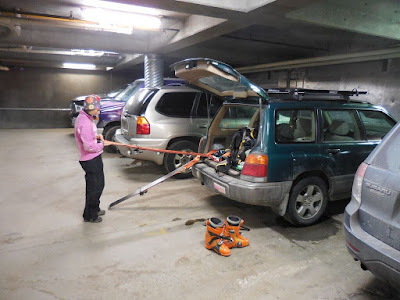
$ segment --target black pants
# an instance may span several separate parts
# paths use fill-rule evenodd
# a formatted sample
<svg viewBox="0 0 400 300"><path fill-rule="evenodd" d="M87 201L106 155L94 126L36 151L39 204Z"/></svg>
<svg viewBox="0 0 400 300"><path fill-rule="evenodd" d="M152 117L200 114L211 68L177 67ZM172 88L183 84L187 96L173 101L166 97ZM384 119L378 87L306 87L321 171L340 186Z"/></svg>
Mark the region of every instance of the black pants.
<svg viewBox="0 0 400 300"><path fill-rule="evenodd" d="M94 220L98 218L97 214L100 209L99 207L100 203L100 198L104 188L105 183L104 180L103 164L101 155L100 155L88 161L79 161L82 167L85 172L86 188L86 199L85 206L83 214L83 218L87 220L91 219Z"/></svg>

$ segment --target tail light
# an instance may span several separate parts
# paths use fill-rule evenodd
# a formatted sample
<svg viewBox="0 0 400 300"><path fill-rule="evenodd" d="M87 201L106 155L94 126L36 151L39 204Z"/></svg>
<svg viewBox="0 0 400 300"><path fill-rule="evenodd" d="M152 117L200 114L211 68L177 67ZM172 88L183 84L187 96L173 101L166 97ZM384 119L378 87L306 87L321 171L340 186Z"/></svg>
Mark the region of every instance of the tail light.
<svg viewBox="0 0 400 300"><path fill-rule="evenodd" d="M249 154L246 159L243 168L240 175L244 175L256 177L267 177L268 171L268 156L263 154Z"/></svg>
<svg viewBox="0 0 400 300"><path fill-rule="evenodd" d="M358 168L353 182L352 191L352 195L355 201L356 200L360 205L361 203L361 192L363 180L365 174L368 166L366 163L361 163L361 164Z"/></svg>
<svg viewBox="0 0 400 300"><path fill-rule="evenodd" d="M150 124L146 118L144 117L138 117L137 120L136 133L139 134L150 134Z"/></svg>

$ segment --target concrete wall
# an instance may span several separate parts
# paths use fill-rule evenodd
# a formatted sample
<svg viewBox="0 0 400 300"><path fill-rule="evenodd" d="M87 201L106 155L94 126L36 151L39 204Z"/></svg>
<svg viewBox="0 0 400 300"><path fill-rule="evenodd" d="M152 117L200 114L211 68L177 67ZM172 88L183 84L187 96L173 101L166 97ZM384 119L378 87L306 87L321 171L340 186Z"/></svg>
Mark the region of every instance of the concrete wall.
<svg viewBox="0 0 400 300"><path fill-rule="evenodd" d="M316 89L349 90L355 89L369 92L364 96L360 96L360 99L366 100L372 103L384 106L397 120L400 120L400 59L390 59L377 61L320 67L307 68L296 71L274 71L261 73L245 74L245 76L257 84L265 88L279 87L283 88L287 87L289 83L291 87L305 88Z"/></svg>
<svg viewBox="0 0 400 300"><path fill-rule="evenodd" d="M53 128L70 127L69 120L69 107L71 98L82 95L94 93L106 93L117 88L125 83L134 81L136 79L143 76L142 74L88 71L61 69L33 68L15 69L6 72L0 72L0 128Z"/></svg>
<svg viewBox="0 0 400 300"><path fill-rule="evenodd" d="M142 74L84 71L61 69L27 68L5 72L0 72L0 128L40 128L69 127L69 111L70 99L76 96L94 93L105 93L143 76ZM277 71L249 74L245 74L248 78L263 87L285 87L290 83L291 87L322 89L345 90L358 89L369 93L362 98L375 104L383 105L396 119L400 121L400 59L378 61L321 67L307 68L292 72L286 71Z"/></svg>

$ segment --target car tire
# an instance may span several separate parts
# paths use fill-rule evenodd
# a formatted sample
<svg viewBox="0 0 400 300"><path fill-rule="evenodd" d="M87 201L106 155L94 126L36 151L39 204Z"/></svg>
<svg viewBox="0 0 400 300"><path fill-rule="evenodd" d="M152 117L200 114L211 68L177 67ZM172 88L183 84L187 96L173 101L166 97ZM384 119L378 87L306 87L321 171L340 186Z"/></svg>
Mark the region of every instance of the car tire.
<svg viewBox="0 0 400 300"><path fill-rule="evenodd" d="M189 157L186 155L166 153L164 157L164 167L168 173L173 171L182 166L195 157ZM184 140L173 143L166 149L171 150L180 151L195 152L197 148L196 144L190 141ZM186 170L185 172L177 174L173 177L180 179L189 178L193 176L191 170Z"/></svg>
<svg viewBox="0 0 400 300"><path fill-rule="evenodd" d="M324 214L329 200L327 187L324 181L318 177L309 177L301 180L295 184L290 194L287 208L284 216L286 220L296 226L308 226L314 224L319 221Z"/></svg>
<svg viewBox="0 0 400 300"><path fill-rule="evenodd" d="M104 128L103 135L105 140L113 141L113 140L116 130L121 128L120 126L116 125L114 126L109 126ZM108 152L109 153L117 153L118 151L118 150L115 146L111 145L109 146L104 147L104 151Z"/></svg>

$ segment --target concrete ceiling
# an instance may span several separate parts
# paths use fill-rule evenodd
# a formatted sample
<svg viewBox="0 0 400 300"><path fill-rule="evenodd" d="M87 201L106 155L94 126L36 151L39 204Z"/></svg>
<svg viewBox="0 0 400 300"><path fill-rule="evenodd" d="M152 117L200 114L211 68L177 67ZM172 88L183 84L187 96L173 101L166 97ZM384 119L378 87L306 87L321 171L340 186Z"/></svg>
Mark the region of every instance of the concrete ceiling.
<svg viewBox="0 0 400 300"><path fill-rule="evenodd" d="M118 4L127 4L156 9L155 15L161 16L162 30L152 30L135 29L131 34L117 33L90 27L91 23L84 20L83 12L86 7L95 7L106 1L88 0L0 0L0 69L31 66L60 68L63 62L93 63L100 71L112 66L116 71L141 69L143 62L143 54L161 54L167 64L189 57L210 57L232 65L245 73L279 69L298 68L309 66L400 57L400 1L396 0L194 0L124 0L112 1L111 9L119 10ZM103 51L102 55L94 56L90 50ZM79 49L72 56L71 49Z"/></svg>

